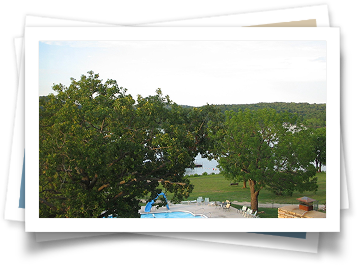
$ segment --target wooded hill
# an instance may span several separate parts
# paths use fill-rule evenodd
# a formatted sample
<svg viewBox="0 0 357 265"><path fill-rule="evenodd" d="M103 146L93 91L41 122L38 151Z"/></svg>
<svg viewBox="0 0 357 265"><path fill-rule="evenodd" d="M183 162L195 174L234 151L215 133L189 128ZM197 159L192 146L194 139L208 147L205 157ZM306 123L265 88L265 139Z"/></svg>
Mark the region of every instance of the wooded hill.
<svg viewBox="0 0 357 265"><path fill-rule="evenodd" d="M302 117L305 124L305 126L314 128L325 127L326 125L326 104L319 104L297 103L273 102L275 103L266 103L244 104L230 104L214 105L217 107L223 112L232 110L236 112L240 110L250 109L251 110L255 110L267 108L275 109L278 113L285 112L295 113ZM188 106L182 106L185 107L190 107Z"/></svg>

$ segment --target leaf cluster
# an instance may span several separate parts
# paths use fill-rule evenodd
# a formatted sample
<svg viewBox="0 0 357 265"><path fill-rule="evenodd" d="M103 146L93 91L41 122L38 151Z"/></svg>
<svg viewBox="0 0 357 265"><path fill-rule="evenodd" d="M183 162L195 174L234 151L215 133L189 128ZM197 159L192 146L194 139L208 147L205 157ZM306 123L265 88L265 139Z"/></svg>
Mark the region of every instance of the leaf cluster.
<svg viewBox="0 0 357 265"><path fill-rule="evenodd" d="M139 201L145 197L150 200L163 190L174 193L173 201L179 201L188 197L193 187L184 175L186 168L194 166L194 158L199 152L203 153L211 144L208 135L208 122L218 116L219 111L209 105L201 109L185 109L172 102L169 97L163 95L161 89L157 90L155 95L146 97L138 96L136 100L123 87L119 87L116 81L110 79L105 82L99 79L99 75L91 71L77 80L71 77L71 84L67 87L61 84L54 85L53 89L56 93L39 99L40 105L40 164L40 217L65 217L88 218L112 215L120 217L138 217Z"/></svg>

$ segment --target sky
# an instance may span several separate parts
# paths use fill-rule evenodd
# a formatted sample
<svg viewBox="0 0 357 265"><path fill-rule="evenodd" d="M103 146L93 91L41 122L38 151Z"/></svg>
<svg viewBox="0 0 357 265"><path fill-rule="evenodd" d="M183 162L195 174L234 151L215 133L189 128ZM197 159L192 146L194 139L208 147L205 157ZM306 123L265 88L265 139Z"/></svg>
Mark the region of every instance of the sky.
<svg viewBox="0 0 357 265"><path fill-rule="evenodd" d="M326 41L321 41L42 41L39 45L39 95L46 95L53 93L52 85L61 83L69 87L71 77L78 79L84 74L91 70L99 74L99 78L104 82L108 79L115 79L119 86L127 89L127 94L131 94L135 99L139 93L143 96L154 95L157 88L161 88L164 95L169 95L171 100L181 105L201 106L207 104L246 104L264 102L291 102L326 103Z"/></svg>

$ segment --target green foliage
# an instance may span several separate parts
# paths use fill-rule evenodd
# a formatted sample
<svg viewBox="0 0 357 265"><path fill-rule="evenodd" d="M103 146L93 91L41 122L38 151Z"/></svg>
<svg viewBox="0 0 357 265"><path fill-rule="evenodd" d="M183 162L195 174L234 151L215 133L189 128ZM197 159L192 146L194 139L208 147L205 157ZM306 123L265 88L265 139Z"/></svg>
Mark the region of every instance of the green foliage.
<svg viewBox="0 0 357 265"><path fill-rule="evenodd" d="M312 130L312 136L315 154L315 161L316 167L318 170L318 172L321 172L321 167L322 165L326 165L326 127L321 127L323 128L318 128L314 130Z"/></svg>
<svg viewBox="0 0 357 265"><path fill-rule="evenodd" d="M138 217L139 199L150 196L149 200L153 199L162 189L173 194L171 201L180 201L188 197L193 188L188 178L184 177L185 169L194 166L194 158L199 153L204 153L212 144L208 136L208 122L219 117L220 111L208 105L199 109L185 109L174 103L158 89L155 95L146 97L138 96L137 101L123 88L118 86L117 81L109 79L105 82L99 79L99 75L89 71L88 76L82 75L79 81L72 78L69 88L59 84L52 86L57 95L52 94L46 97L40 97L40 162L40 217L67 217L86 218L112 215L122 217Z"/></svg>
<svg viewBox="0 0 357 265"><path fill-rule="evenodd" d="M214 152L218 160L220 169L223 175L227 178L237 182L242 181L249 181L252 203L252 207L257 207L257 200L260 190L264 188L271 190L277 195L285 193L290 195L296 190L300 191L317 189L315 174L317 169L310 163L314 160L313 146L310 134L301 123L297 115L293 115L289 113L278 113L272 109L264 109L253 111L248 110L235 112L231 111L226 111L226 119L224 127L210 136L216 140Z"/></svg>
<svg viewBox="0 0 357 265"><path fill-rule="evenodd" d="M239 110L243 111L247 109L254 111L261 109L274 109L278 113L286 113L286 112L299 115L302 119L303 122L306 127L313 128L326 127L326 104L320 104L298 103L275 102L273 103L267 103L245 104L221 105L216 105L216 107L220 109L224 112L228 110L229 111L239 112Z"/></svg>

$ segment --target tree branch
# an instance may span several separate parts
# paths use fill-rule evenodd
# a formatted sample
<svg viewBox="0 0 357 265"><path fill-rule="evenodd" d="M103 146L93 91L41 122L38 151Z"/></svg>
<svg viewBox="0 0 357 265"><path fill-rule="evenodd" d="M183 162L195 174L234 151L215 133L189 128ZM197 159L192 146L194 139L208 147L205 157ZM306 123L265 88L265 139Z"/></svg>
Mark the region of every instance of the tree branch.
<svg viewBox="0 0 357 265"><path fill-rule="evenodd" d="M123 156L121 156L109 164L108 163L108 167L110 167L114 164L121 160L122 159L127 155L130 153L128 152L126 152L121 155Z"/></svg>
<svg viewBox="0 0 357 265"><path fill-rule="evenodd" d="M152 180L156 180L161 183L168 183L173 185L177 184L178 185L184 186L188 185L186 183L178 182L174 182L167 180L155 178L151 178Z"/></svg>
<svg viewBox="0 0 357 265"><path fill-rule="evenodd" d="M100 132L101 132L101 130L95 126L90 122L86 120L83 120L86 122L94 128Z"/></svg>
<svg viewBox="0 0 357 265"><path fill-rule="evenodd" d="M106 184L102 185L99 189L98 187L98 191L100 191L109 186L111 186L109 184Z"/></svg>
<svg viewBox="0 0 357 265"><path fill-rule="evenodd" d="M101 126L100 133L104 132L103 131L105 120L105 118L104 118Z"/></svg>
<svg viewBox="0 0 357 265"><path fill-rule="evenodd" d="M148 147L152 150L156 150L163 149L170 148L173 146L168 146L166 147L156 147L158 148Z"/></svg>
<svg viewBox="0 0 357 265"><path fill-rule="evenodd" d="M94 178L90 183L88 187L88 189L89 189L93 188L96 183L98 179L98 175L96 173Z"/></svg>
<svg viewBox="0 0 357 265"><path fill-rule="evenodd" d="M57 207L53 204L49 202L48 202L45 200L41 198L39 198L39 201L44 204L46 205L55 211L57 211Z"/></svg>

